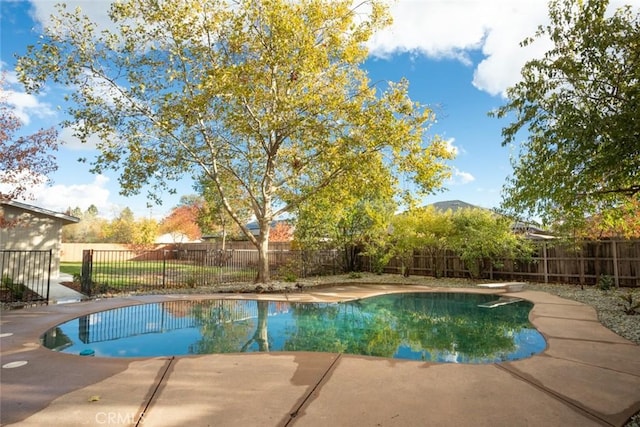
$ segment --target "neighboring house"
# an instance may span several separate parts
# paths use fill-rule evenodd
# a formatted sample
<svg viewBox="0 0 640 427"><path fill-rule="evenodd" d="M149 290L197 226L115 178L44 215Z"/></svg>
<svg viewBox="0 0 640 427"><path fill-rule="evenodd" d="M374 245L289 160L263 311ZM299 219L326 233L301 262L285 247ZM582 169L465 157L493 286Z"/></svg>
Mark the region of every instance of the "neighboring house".
<svg viewBox="0 0 640 427"><path fill-rule="evenodd" d="M539 227L537 224L529 222L515 222L512 226L512 230L517 234L521 234L525 235L528 239L535 240L551 240L556 238L547 231Z"/></svg>
<svg viewBox="0 0 640 427"><path fill-rule="evenodd" d="M517 234L524 234L528 239L535 240L543 240L554 239L554 237L534 223L530 222L522 222L518 221L513 223L511 227L512 231ZM432 206L437 210L443 212L450 210L454 212L461 209L476 209L487 210L493 212L492 210L474 205L458 200L451 200L449 201L445 201L433 203L425 206Z"/></svg>
<svg viewBox="0 0 640 427"><path fill-rule="evenodd" d="M62 227L69 224L77 223L81 220L75 217L26 204L14 201L1 201L0 207L0 250L18 250L22 251L39 250L52 250L51 279L57 279L59 275Z"/></svg>
<svg viewBox="0 0 640 427"><path fill-rule="evenodd" d="M294 228L291 224L291 220L273 220L271 223L271 230L270 241L291 241L293 237ZM259 225L257 221L254 221L246 224L247 229L251 232L252 235L257 236L259 235L260 231Z"/></svg>

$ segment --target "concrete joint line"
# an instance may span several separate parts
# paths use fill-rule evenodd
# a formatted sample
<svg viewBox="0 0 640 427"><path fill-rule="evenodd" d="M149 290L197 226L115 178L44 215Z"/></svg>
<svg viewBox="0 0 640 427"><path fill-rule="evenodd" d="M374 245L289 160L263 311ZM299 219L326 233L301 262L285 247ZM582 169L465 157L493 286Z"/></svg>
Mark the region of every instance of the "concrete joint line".
<svg viewBox="0 0 640 427"><path fill-rule="evenodd" d="M313 386L306 394L303 398L301 402L297 405L291 413L290 411L289 417L282 427L287 427L291 425L299 414L302 409L307 403L316 390L318 390L330 372L332 372L342 356L340 352L334 360Z"/></svg>
<svg viewBox="0 0 640 427"><path fill-rule="evenodd" d="M135 427L140 427L144 422L143 418L147 413L149 408L165 379L170 368L171 368L175 358L173 355L168 361L164 369L151 394L146 404L143 409L142 409L135 425Z"/></svg>
<svg viewBox="0 0 640 427"><path fill-rule="evenodd" d="M597 413L593 413L586 408L576 403L567 397L544 386L532 380L526 376L521 374L518 370L499 364L494 364L496 368L503 370L529 385L549 395L565 404L578 412L583 414L607 426L615 427L616 426Z"/></svg>
<svg viewBox="0 0 640 427"><path fill-rule="evenodd" d="M638 377L639 375L629 372L621 370L595 364L589 363L582 361L564 357L552 356L546 356L555 359L569 362L584 366L601 369L617 373L634 377ZM620 345L625 345L624 343Z"/></svg>
<svg viewBox="0 0 640 427"><path fill-rule="evenodd" d="M638 345L630 341L628 342L613 342L609 340L604 340L590 339L569 337L557 336L545 334L545 339L549 338L559 340L579 342L592 343L611 345L616 345L634 347Z"/></svg>

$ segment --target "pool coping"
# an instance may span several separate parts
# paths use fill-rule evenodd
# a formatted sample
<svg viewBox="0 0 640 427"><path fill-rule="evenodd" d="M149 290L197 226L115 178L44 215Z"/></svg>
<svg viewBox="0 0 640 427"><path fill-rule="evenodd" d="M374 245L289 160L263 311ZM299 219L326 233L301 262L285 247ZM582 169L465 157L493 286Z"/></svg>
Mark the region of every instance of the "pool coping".
<svg viewBox="0 0 640 427"><path fill-rule="evenodd" d="M20 361L28 364L11 369L0 369L0 423L26 425L56 424L73 425L143 425L199 425L208 420L218 425L344 425L361 424L406 425L411 424L454 425L621 425L640 408L640 347L599 324L595 308L530 288L516 293L470 288L441 288L418 285L381 285L347 284L282 294L143 295L72 303L2 312L1 333L13 333L0 339L2 366ZM164 301L227 298L301 302L335 302L394 292L460 292L518 296L534 303L529 319L547 341L547 348L540 354L521 360L485 365L458 365L325 353L268 353L142 358L87 358L54 352L40 346L40 334L62 322L88 313L132 305ZM255 384L242 395L238 384ZM427 401L415 397L422 394L431 396ZM212 364L216 370L205 369Z"/></svg>

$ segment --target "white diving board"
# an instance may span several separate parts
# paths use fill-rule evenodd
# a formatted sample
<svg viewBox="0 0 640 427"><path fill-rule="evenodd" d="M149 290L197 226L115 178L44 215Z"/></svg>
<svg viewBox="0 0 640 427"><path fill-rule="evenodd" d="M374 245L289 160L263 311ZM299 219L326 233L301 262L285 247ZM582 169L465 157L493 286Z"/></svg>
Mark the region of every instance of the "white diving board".
<svg viewBox="0 0 640 427"><path fill-rule="evenodd" d="M492 289L503 289L509 292L515 292L522 291L526 283L524 282L502 282L498 283L494 283L480 284L476 286L481 287Z"/></svg>
<svg viewBox="0 0 640 427"><path fill-rule="evenodd" d="M518 302L523 301L523 299L519 298L506 297L502 297L497 300L482 304L479 304L478 307L487 308L493 308L501 306Z"/></svg>

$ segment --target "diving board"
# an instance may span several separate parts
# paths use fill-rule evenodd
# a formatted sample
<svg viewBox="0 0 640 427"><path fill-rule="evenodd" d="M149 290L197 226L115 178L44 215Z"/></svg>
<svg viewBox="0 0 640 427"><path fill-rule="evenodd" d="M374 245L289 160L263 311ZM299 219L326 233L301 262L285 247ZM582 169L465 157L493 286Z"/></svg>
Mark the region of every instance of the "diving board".
<svg viewBox="0 0 640 427"><path fill-rule="evenodd" d="M501 282L499 283L494 283L480 284L476 286L481 287L492 289L503 289L509 292L515 292L522 291L526 282Z"/></svg>
<svg viewBox="0 0 640 427"><path fill-rule="evenodd" d="M501 306L518 302L523 301L523 299L521 298L506 297L502 297L497 300L482 304L479 304L478 307L485 308L493 308Z"/></svg>

